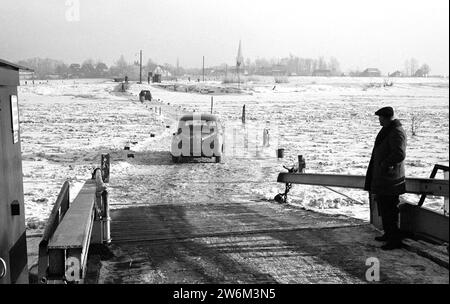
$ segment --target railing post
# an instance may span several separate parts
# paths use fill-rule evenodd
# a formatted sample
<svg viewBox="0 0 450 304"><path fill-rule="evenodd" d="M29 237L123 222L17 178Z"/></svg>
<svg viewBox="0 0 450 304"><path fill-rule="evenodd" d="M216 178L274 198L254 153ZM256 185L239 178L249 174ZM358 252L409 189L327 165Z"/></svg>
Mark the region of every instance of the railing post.
<svg viewBox="0 0 450 304"><path fill-rule="evenodd" d="M92 177L95 181L96 186L94 210L95 208L95 216L92 230L91 239L91 244L99 244L103 243L103 216L102 193L106 190L106 186L103 181L102 174L102 169L96 168L94 172ZM102 166L104 159L102 154Z"/></svg>
<svg viewBox="0 0 450 304"><path fill-rule="evenodd" d="M99 206L101 206L101 216L102 214L101 223L101 242L105 244L109 244L111 242L110 227L111 218L110 217L108 197L108 193L107 189L105 185L103 185L104 187L101 193L97 194L99 195L98 199L100 203ZM110 174L110 154L102 154L102 172L103 182L108 183ZM161 115L161 106L159 109Z"/></svg>
<svg viewBox="0 0 450 304"><path fill-rule="evenodd" d="M103 230L102 228L103 234L103 244L107 244L111 243L110 224L111 220L109 208L108 195L108 191L104 190L102 194L103 217L102 221L103 223Z"/></svg>
<svg viewBox="0 0 450 304"><path fill-rule="evenodd" d="M99 168L94 170L93 178L96 184L95 201L95 216L92 230L91 239L91 244L99 244L103 243L103 217L102 192L106 190L106 186L103 182L102 176L101 172L103 171ZM103 164L103 154L102 156L102 166Z"/></svg>
<svg viewBox="0 0 450 304"><path fill-rule="evenodd" d="M107 153L101 155L101 170L103 182L108 183L109 183L110 171L110 155Z"/></svg>

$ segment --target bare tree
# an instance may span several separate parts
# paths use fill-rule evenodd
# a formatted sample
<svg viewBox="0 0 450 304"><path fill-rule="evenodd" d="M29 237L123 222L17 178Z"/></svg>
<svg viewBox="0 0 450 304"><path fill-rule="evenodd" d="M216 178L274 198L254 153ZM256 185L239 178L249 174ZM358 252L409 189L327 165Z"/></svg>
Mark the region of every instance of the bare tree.
<svg viewBox="0 0 450 304"><path fill-rule="evenodd" d="M48 58L30 58L32 59L22 60L17 63L31 68L35 70L35 75L39 78L44 79L48 77L48 76L56 73L56 67L64 63L61 61L55 60Z"/></svg>
<svg viewBox="0 0 450 304"><path fill-rule="evenodd" d="M404 63L404 75L407 76L411 76L410 69L410 65L409 60L406 60Z"/></svg>
<svg viewBox="0 0 450 304"><path fill-rule="evenodd" d="M417 60L415 58L411 58L410 61L410 72L411 76L414 76L415 74L418 69L419 64Z"/></svg>
<svg viewBox="0 0 450 304"><path fill-rule="evenodd" d="M423 75L428 76L431 70L429 66L427 64L423 64L420 69Z"/></svg>
<svg viewBox="0 0 450 304"><path fill-rule="evenodd" d="M120 69L125 69L128 65L128 64L125 59L123 55L122 54L116 63L116 66Z"/></svg>
<svg viewBox="0 0 450 304"><path fill-rule="evenodd" d="M410 117L411 121L411 132L412 136L416 136L418 134L418 130L420 129L424 119L423 118L419 113L411 113Z"/></svg>
<svg viewBox="0 0 450 304"><path fill-rule="evenodd" d="M107 65L104 63L100 61L95 65L95 72L98 78L99 77L103 77L108 69Z"/></svg>
<svg viewBox="0 0 450 304"><path fill-rule="evenodd" d="M89 78L94 76L95 69L95 65L93 60L92 59L88 59L84 61L81 66L81 71L83 74L83 76Z"/></svg>
<svg viewBox="0 0 450 304"><path fill-rule="evenodd" d="M61 77L63 78L67 78L69 70L69 68L66 64L62 63L56 67L55 73Z"/></svg>
<svg viewBox="0 0 450 304"><path fill-rule="evenodd" d="M335 57L331 57L329 61L329 65L331 72L335 75L341 74L340 73L340 65L338 61Z"/></svg>
<svg viewBox="0 0 450 304"><path fill-rule="evenodd" d="M319 56L318 63L318 68L322 70L328 69L327 68L327 64L323 56L321 56L320 58Z"/></svg>

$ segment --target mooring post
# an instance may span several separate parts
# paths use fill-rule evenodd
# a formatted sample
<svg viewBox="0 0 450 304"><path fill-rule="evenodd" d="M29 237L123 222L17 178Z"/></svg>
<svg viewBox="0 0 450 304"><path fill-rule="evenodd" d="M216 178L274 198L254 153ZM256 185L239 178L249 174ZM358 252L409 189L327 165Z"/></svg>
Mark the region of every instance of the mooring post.
<svg viewBox="0 0 450 304"><path fill-rule="evenodd" d="M124 150L130 150L130 142L128 141L124 147Z"/></svg>
<svg viewBox="0 0 450 304"><path fill-rule="evenodd" d="M161 107L159 107L159 115L163 114L162 113Z"/></svg>
<svg viewBox="0 0 450 304"><path fill-rule="evenodd" d="M245 119L246 113L246 105L244 105L242 111L242 123L246 124L245 123L245 121L246 117Z"/></svg>
<svg viewBox="0 0 450 304"><path fill-rule="evenodd" d="M264 147L269 145L269 131L266 127L263 132L263 145Z"/></svg>
<svg viewBox="0 0 450 304"><path fill-rule="evenodd" d="M101 155L101 170L103 182L108 183L109 183L110 171L110 155L107 153Z"/></svg>
<svg viewBox="0 0 450 304"><path fill-rule="evenodd" d="M284 148L279 148L277 151L277 157L279 158L283 158L284 156Z"/></svg>
<svg viewBox="0 0 450 304"><path fill-rule="evenodd" d="M211 96L211 115L213 112L213 96Z"/></svg>
<svg viewBox="0 0 450 304"><path fill-rule="evenodd" d="M306 164L305 160L302 155L298 155L298 173L305 173L305 170Z"/></svg>
<svg viewBox="0 0 450 304"><path fill-rule="evenodd" d="M248 130L245 126L244 129L244 149L248 149Z"/></svg>

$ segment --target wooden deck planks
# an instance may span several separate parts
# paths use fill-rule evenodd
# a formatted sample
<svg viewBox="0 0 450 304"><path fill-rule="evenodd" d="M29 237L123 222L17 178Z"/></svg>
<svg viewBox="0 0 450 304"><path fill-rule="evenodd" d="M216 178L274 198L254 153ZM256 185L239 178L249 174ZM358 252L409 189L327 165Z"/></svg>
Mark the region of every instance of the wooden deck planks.
<svg viewBox="0 0 450 304"><path fill-rule="evenodd" d="M341 216L332 216L311 212L306 214L303 209L285 208L275 205L263 203L248 203L244 204L230 203L231 204L191 205L156 205L116 210L112 211L112 226L111 230L113 242L135 241L142 240L155 240L197 237L208 235L215 235L251 233L273 231L289 231L299 229L336 227L341 227L367 224L362 221Z"/></svg>
<svg viewBox="0 0 450 304"><path fill-rule="evenodd" d="M448 270L411 252L401 250L386 252L379 249L380 244L372 239L377 233L371 225L360 221L267 203L261 202L257 204L244 204L240 206L195 206L159 206L114 210L113 217L117 220L112 222L113 234L112 250L114 257L102 263L102 270L96 282L101 283L190 283L365 283L366 261L370 257L378 257L382 266L380 283L448 283ZM215 223L203 220L206 214L216 218ZM133 221L133 215L139 216L139 221ZM245 220L251 220L246 225Z"/></svg>

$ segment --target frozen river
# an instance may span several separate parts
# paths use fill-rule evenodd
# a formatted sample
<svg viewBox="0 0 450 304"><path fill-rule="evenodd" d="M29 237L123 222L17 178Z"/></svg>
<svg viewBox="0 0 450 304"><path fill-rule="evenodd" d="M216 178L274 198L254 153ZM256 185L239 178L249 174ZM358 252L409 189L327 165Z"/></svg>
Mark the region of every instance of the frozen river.
<svg viewBox="0 0 450 304"><path fill-rule="evenodd" d="M100 153L110 153L112 158L111 177L111 203L114 208L147 205L153 203L225 202L268 201L284 189L283 185L276 183L277 174L283 170L282 165L292 165L299 154L306 158L306 172L349 174L365 174L374 140L379 129L378 120L374 113L378 108L388 105L393 107L408 134L408 144L406 166L407 176L427 177L436 163L449 165L449 94L448 79L394 79L394 87L383 87L383 78L350 78L290 77L289 83L275 84L272 78L260 78L242 85L242 94L214 94L214 113L220 117L227 130L235 129L239 142L233 143L233 149L228 149L221 165L204 160L173 165L169 152L171 138L177 116L186 111L210 112L211 95L177 91L155 87L150 88L154 97L164 103L141 104L136 97L140 90L150 86L133 84L126 95L114 92L115 83L104 80L62 80L21 86L19 92L26 213L29 228L41 228L65 179L71 181L73 195L90 173L92 166L99 164ZM296 185L291 192L289 204L328 213L338 213L364 219L369 218L367 193L359 190L339 189L346 197L321 187ZM270 146L262 147L262 132L265 127L270 131ZM442 209L442 199L431 199L425 204L436 210ZM412 116L421 121L416 136L411 135ZM224 91L225 86L217 82L196 85ZM240 122L242 105L246 105L247 123L245 129ZM130 141L132 149L136 158L129 158L123 148ZM285 148L285 158L280 160L276 158L276 148ZM180 82L173 87L177 89L194 83ZM418 200L416 196L404 195L410 201ZM162 106L162 116L154 108ZM246 141L238 134L247 133Z"/></svg>

